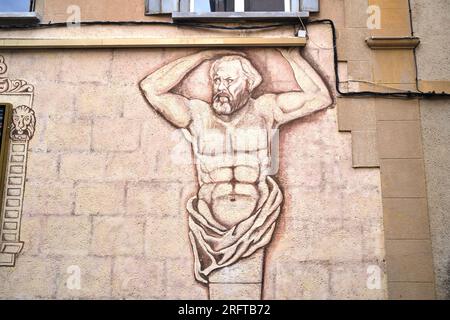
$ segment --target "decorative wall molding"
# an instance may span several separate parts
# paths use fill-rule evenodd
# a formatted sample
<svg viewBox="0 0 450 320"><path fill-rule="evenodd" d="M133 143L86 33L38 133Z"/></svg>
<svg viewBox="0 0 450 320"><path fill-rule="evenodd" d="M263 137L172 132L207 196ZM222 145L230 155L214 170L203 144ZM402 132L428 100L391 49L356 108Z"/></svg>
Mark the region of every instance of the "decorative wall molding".
<svg viewBox="0 0 450 320"><path fill-rule="evenodd" d="M370 48L375 50L380 49L413 49L417 47L420 43L420 39L417 37L377 37L373 36L366 39L366 43Z"/></svg>
<svg viewBox="0 0 450 320"><path fill-rule="evenodd" d="M126 38L72 39L68 38L64 39L49 39L35 38L23 39L13 38L0 40L0 48L5 49L28 49L41 48L50 49L73 48L81 48L85 49L94 48L153 48L176 47L231 47L235 46L239 47L244 46L248 47L257 46L283 47L302 46L306 45L306 38L298 37L188 37L183 38Z"/></svg>
<svg viewBox="0 0 450 320"><path fill-rule="evenodd" d="M15 80L0 76L0 101L3 103L13 103L12 118L10 130L10 140L8 154L8 159L5 172L5 183L1 192L3 193L0 216L0 266L14 266L17 254L20 253L23 247L23 243L20 239L20 231L26 176L26 170L28 154L28 144L34 134L36 121L34 112L32 108L34 93L34 87L23 80ZM5 75L7 68L4 57L0 56L0 75ZM18 104L17 101L25 101L28 105Z"/></svg>
<svg viewBox="0 0 450 320"><path fill-rule="evenodd" d="M450 93L450 81L437 81L423 80L419 80L419 89L424 92L431 92L436 91L434 92L440 93L444 92L446 93Z"/></svg>
<svg viewBox="0 0 450 320"><path fill-rule="evenodd" d="M5 78L1 78L3 79L0 79L0 94L3 93L12 93L31 92L33 91L33 87L23 80L13 80Z"/></svg>

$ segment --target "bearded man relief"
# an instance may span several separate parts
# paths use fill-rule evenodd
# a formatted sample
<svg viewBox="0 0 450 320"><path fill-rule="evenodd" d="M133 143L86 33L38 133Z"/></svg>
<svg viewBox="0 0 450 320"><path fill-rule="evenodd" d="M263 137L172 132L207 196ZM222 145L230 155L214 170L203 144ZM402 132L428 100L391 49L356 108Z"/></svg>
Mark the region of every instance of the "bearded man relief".
<svg viewBox="0 0 450 320"><path fill-rule="evenodd" d="M186 205L189 216L189 237L193 248L195 265L195 276L198 281L207 284L212 273L235 264L255 254L260 254L271 240L282 205L283 197L281 190L271 175L273 132L287 123L326 108L333 103L327 87L321 77L301 55L298 49L278 49L291 68L296 81L301 90L275 94L267 92L256 98L251 95L264 78L247 56L241 52L222 50L208 50L178 59L153 72L140 83L141 90L152 107L172 125L183 130L192 146L198 177L198 190L196 196L190 199ZM174 90L188 75L206 61L212 61L209 74L212 87L212 103L185 97Z"/></svg>

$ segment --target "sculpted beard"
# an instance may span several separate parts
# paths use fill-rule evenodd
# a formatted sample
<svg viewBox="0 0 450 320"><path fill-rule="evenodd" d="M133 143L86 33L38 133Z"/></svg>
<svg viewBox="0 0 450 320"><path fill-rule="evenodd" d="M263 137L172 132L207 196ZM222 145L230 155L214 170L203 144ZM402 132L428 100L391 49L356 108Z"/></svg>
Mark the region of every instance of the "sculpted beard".
<svg viewBox="0 0 450 320"><path fill-rule="evenodd" d="M246 104L250 96L250 93L247 87L239 91L235 97L227 90L216 93L213 98L213 102L212 107L215 112L220 115L229 115L241 108Z"/></svg>

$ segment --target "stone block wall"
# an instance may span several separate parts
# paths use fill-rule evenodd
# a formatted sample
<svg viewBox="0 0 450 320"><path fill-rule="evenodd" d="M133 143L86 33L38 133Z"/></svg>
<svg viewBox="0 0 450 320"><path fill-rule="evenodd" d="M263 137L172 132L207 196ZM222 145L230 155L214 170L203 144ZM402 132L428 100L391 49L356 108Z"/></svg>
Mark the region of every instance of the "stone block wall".
<svg viewBox="0 0 450 320"><path fill-rule="evenodd" d="M188 238L186 202L196 191L196 179L190 147L178 132L151 110L139 90L138 82L157 67L200 49L136 49L106 50L25 51L2 52L10 67L10 76L25 78L36 86L34 106L38 125L29 149L29 163L23 213L22 240L26 244L14 268L0 268L1 282L0 296L4 298L96 298L207 299L207 289L193 279L193 258ZM337 131L336 107L293 123L282 130L281 138L279 179L287 200L273 241L268 250L265 268L264 298L271 299L382 299L386 297L383 224L382 219L379 170L375 168L352 169L351 135ZM274 71L281 57L275 49L244 49L266 70L267 77L260 90L280 92L296 88L292 75ZM304 54L323 74L327 82L334 83L332 54L313 43ZM326 46L332 46L329 28L318 26L311 28L312 39L317 43L322 40ZM204 88L187 83L183 92L205 96ZM81 288L70 289L72 275L81 273ZM378 282L375 288L367 284L374 274ZM184 161L174 161L174 153L183 155Z"/></svg>

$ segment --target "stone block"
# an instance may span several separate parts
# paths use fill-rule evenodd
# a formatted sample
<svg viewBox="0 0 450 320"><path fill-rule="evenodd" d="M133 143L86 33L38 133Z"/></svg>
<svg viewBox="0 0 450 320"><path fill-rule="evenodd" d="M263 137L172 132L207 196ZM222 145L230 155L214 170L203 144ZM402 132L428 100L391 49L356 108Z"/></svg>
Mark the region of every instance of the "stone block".
<svg viewBox="0 0 450 320"><path fill-rule="evenodd" d="M58 166L59 162L58 155L54 153L30 152L28 153L27 170L27 179L40 181L38 180L56 179L58 175Z"/></svg>
<svg viewBox="0 0 450 320"><path fill-rule="evenodd" d="M196 280L193 272L194 264L193 257L188 258L174 259L165 259L167 283L166 286L168 299L200 300L204 300L208 299L208 287Z"/></svg>
<svg viewBox="0 0 450 320"><path fill-rule="evenodd" d="M381 25L379 29L371 29L370 32L372 36L398 37L406 37L411 35L411 29L410 25L409 12L408 8L381 7Z"/></svg>
<svg viewBox="0 0 450 320"><path fill-rule="evenodd" d="M57 292L57 299L106 299L111 298L111 279L112 259L110 258L84 256L84 257L63 258L59 265L59 272ZM79 275L79 283L77 280Z"/></svg>
<svg viewBox="0 0 450 320"><path fill-rule="evenodd" d="M209 286L209 291L210 299L215 300L261 300L261 284L238 284L234 283L232 284L211 283Z"/></svg>
<svg viewBox="0 0 450 320"><path fill-rule="evenodd" d="M430 239L430 234L428 216L427 201L423 198L413 198L409 199L403 198L383 198L384 223L385 235L386 239Z"/></svg>
<svg viewBox="0 0 450 320"><path fill-rule="evenodd" d="M58 77L60 81L75 83L77 84L81 82L89 82L97 84L107 84L109 81L111 69L112 57L112 50L96 49L90 51L87 53L82 50L71 50L67 51L62 55L60 67L61 71Z"/></svg>
<svg viewBox="0 0 450 320"><path fill-rule="evenodd" d="M76 100L77 117L91 119L92 117L113 118L120 117L123 112L124 105L126 102L122 94L123 87L115 86L108 84L104 85L80 84L78 88ZM135 93L138 93L137 88Z"/></svg>
<svg viewBox="0 0 450 320"><path fill-rule="evenodd" d="M57 272L55 262L45 257L40 257L20 256L14 268L0 268L0 296L4 299L50 299L55 297L56 288L55 285L57 276Z"/></svg>
<svg viewBox="0 0 450 320"><path fill-rule="evenodd" d="M435 289L433 283L407 282L388 282L389 298L391 300L435 300Z"/></svg>
<svg viewBox="0 0 450 320"><path fill-rule="evenodd" d="M93 224L93 229L92 240L90 250L93 254L103 256L132 255L142 255L144 242L144 228L145 220L139 218L129 217L94 217Z"/></svg>
<svg viewBox="0 0 450 320"><path fill-rule="evenodd" d="M125 201L125 185L122 183L79 183L75 189L76 194L75 207L75 214L102 215L115 215L122 214L126 211L124 207Z"/></svg>
<svg viewBox="0 0 450 320"><path fill-rule="evenodd" d="M24 242L24 245L21 254L26 255L38 255L42 236L41 237L42 229L42 217L34 217L26 216L21 218L20 235L20 240Z"/></svg>
<svg viewBox="0 0 450 320"><path fill-rule="evenodd" d="M320 12L317 13L319 19L331 19L334 23L337 28L344 28L345 24L345 0L336 0L332 2L324 2L320 3Z"/></svg>
<svg viewBox="0 0 450 320"><path fill-rule="evenodd" d="M46 137L47 147L49 151L89 151L91 147L91 126L90 121L79 121L81 120L73 121L51 120L47 124Z"/></svg>
<svg viewBox="0 0 450 320"><path fill-rule="evenodd" d="M92 141L93 139L93 150L98 151L104 151L108 152L115 151L135 151L139 148L140 144L141 125L140 121L125 119L122 118L118 119L98 119L94 120Z"/></svg>
<svg viewBox="0 0 450 320"><path fill-rule="evenodd" d="M381 159L406 158L423 158L422 145L422 139L420 121L377 121L377 138L378 152Z"/></svg>
<svg viewBox="0 0 450 320"><path fill-rule="evenodd" d="M386 240L386 257L388 281L417 282L430 282L434 281L432 252L430 240Z"/></svg>
<svg viewBox="0 0 450 320"><path fill-rule="evenodd" d="M107 157L102 154L63 154L61 157L61 162L60 175L62 178L76 180L95 180L102 179L105 174L106 161Z"/></svg>
<svg viewBox="0 0 450 320"><path fill-rule="evenodd" d="M366 45L365 40L369 35L369 30L366 28L345 28L343 29L337 29L337 44L338 56L340 60L347 61L367 61L367 57L371 56L371 49Z"/></svg>
<svg viewBox="0 0 450 320"><path fill-rule="evenodd" d="M366 81L372 81L373 77L372 73L371 62L367 61L348 61L347 64L348 75L350 82L351 80Z"/></svg>
<svg viewBox="0 0 450 320"><path fill-rule="evenodd" d="M91 220L87 217L61 217L51 216L46 219L42 232L44 240L41 247L41 251L46 254L59 255L87 255L89 248L91 229Z"/></svg>
<svg viewBox="0 0 450 320"><path fill-rule="evenodd" d="M73 210L74 192L73 183L69 181L53 180L48 180L44 183L40 182L28 182L26 185L23 210L24 214L29 215L67 215L71 214Z"/></svg>
<svg viewBox="0 0 450 320"><path fill-rule="evenodd" d="M149 180L154 178L154 175L156 163L154 158L147 154L140 151L129 153L114 153L109 155L106 165L105 179L113 181L134 181Z"/></svg>
<svg viewBox="0 0 450 320"><path fill-rule="evenodd" d="M373 56L373 68L374 80L376 83L393 84L410 84L415 82L415 77L416 73L413 54L412 50L393 49L391 50L375 50L372 52Z"/></svg>
<svg viewBox="0 0 450 320"><path fill-rule="evenodd" d="M379 167L379 160L377 146L376 131L352 131L352 157L353 167L356 168L367 167L365 168L374 167Z"/></svg>
<svg viewBox="0 0 450 320"><path fill-rule="evenodd" d="M145 252L147 257L162 258L160 259L171 258L188 258L192 257L192 250L188 235L188 225L187 216L183 217L161 217L152 215L147 218L145 236Z"/></svg>
<svg viewBox="0 0 450 320"><path fill-rule="evenodd" d="M331 266L330 276L331 298L339 300L382 300L387 298L386 293L386 277L382 265L358 262L356 263L345 263Z"/></svg>
<svg viewBox="0 0 450 320"><path fill-rule="evenodd" d="M48 117L52 119L65 119L63 120L73 119L75 112L75 101L77 92L74 89L72 84L63 83L59 81L56 81L56 76L52 79L50 74L46 80L48 81L42 81L34 83L35 87L34 104L35 106L39 106L39 112L37 113L37 117ZM33 74L40 73L43 66L38 67L33 67ZM52 53L46 50L46 54L51 58ZM54 61L55 65L58 61ZM54 70L53 66L50 70ZM45 72L49 72L48 68ZM30 65L28 68L32 68Z"/></svg>
<svg viewBox="0 0 450 320"><path fill-rule="evenodd" d="M286 263L287 261L277 263L276 275L275 296L274 298L283 300L288 299L311 300L318 300L326 299L330 298L329 283L330 274L327 266L312 262L304 262L290 261L290 263Z"/></svg>
<svg viewBox="0 0 450 320"><path fill-rule="evenodd" d="M382 193L383 197L424 197L426 196L424 167L423 160L417 159L383 159L380 161L381 165L381 173Z"/></svg>
<svg viewBox="0 0 450 320"><path fill-rule="evenodd" d="M373 99L347 98L339 98L337 101L337 107L338 123L339 131L352 131L354 130L365 131L369 130L370 131L376 130L376 126L375 105Z"/></svg>
<svg viewBox="0 0 450 320"><path fill-rule="evenodd" d="M368 0L344 0L345 14L345 27L350 28L367 28L367 16L366 12L368 5Z"/></svg>
<svg viewBox="0 0 450 320"><path fill-rule="evenodd" d="M382 8L395 8L399 9L403 8L408 8L408 0L368 0L369 5L376 5Z"/></svg>
<svg viewBox="0 0 450 320"><path fill-rule="evenodd" d="M162 299L166 298L166 293L165 280L167 277L165 273L163 261L150 258L136 257L117 257L114 261L114 270L112 283L113 297L117 298L134 299Z"/></svg>
<svg viewBox="0 0 450 320"><path fill-rule="evenodd" d="M127 213L130 214L149 215L154 216L175 216L180 218L180 206L183 206L180 202L181 188L181 184L175 183L157 183L139 182L137 183L129 184L127 190Z"/></svg>
<svg viewBox="0 0 450 320"><path fill-rule="evenodd" d="M419 104L417 99L412 100L410 99L387 99L375 98L375 105L376 117L378 121L383 120L419 120L420 118Z"/></svg>

